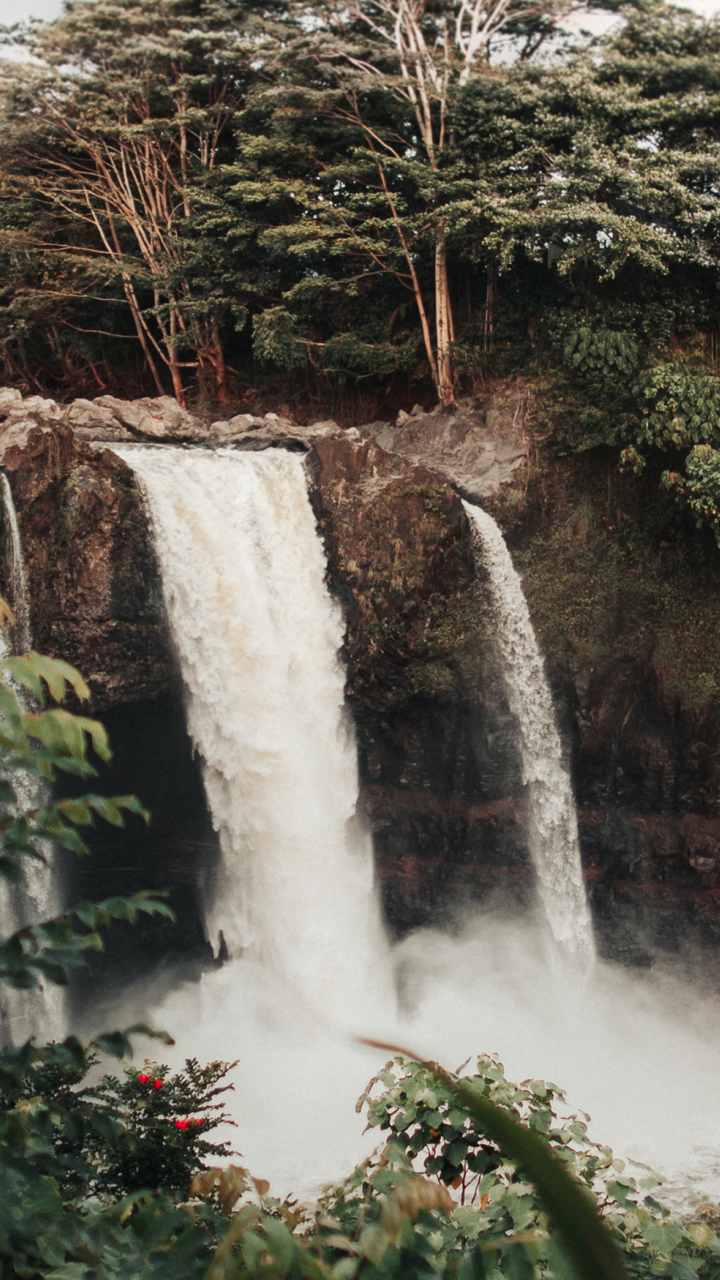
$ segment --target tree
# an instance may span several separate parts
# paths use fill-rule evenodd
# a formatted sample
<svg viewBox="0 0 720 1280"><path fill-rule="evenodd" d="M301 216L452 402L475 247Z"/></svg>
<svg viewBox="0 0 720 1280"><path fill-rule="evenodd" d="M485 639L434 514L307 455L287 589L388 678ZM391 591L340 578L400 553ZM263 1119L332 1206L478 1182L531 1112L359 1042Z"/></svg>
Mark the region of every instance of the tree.
<svg viewBox="0 0 720 1280"><path fill-rule="evenodd" d="M491 49L502 32L517 38L520 59L530 58L572 6L564 0L449 0L431 7L425 0L354 0L345 4L331 2L317 9L313 29L291 41L276 61L284 69L286 84L270 91L278 100L281 127L287 114L304 110L306 119L320 110L350 130L350 153L339 157L327 177L335 183L333 194L309 203L308 215L333 252L344 239L349 253L366 257L367 269L390 271L412 295L419 315L426 357L441 404L449 405L454 397L453 346L455 331L448 266L449 241L459 209L472 200L472 185L479 180L457 164L455 110L465 87L503 74L490 65ZM356 178L370 194L368 234L364 234L347 202L345 186ZM431 245L432 281L428 288L417 259L424 243Z"/></svg>
<svg viewBox="0 0 720 1280"><path fill-rule="evenodd" d="M197 368L200 382L223 403L229 398L222 325L232 306L219 285L212 243L187 243L195 208L194 193L211 174L231 142L233 114L242 103L253 75L247 61L253 46L241 5L233 0L123 0L119 3L76 1L56 23L30 28L25 40L38 65L7 75L4 91L5 164L18 188L56 219L53 253L62 252L66 272L83 271L87 292L120 288L158 393L164 392L159 369L168 368L175 397L184 404L183 369ZM42 254L49 246L37 235L29 239L33 251ZM46 282L46 294L58 288Z"/></svg>

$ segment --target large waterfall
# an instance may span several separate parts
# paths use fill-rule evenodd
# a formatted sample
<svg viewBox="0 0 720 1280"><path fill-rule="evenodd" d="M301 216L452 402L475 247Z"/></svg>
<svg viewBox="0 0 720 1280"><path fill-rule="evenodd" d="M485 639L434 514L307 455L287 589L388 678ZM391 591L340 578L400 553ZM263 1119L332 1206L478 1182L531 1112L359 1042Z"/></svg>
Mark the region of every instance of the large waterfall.
<svg viewBox="0 0 720 1280"><path fill-rule="evenodd" d="M539 895L555 939L571 953L586 961L594 956L592 928L582 875L575 805L569 776L565 766L544 666L519 578L500 530L490 514L468 503L463 504L472 524L478 556L487 568L496 619L495 641L501 657L503 676L510 708L518 724L524 780L529 790L528 821L530 850L537 873Z"/></svg>
<svg viewBox="0 0 720 1280"><path fill-rule="evenodd" d="M355 817L357 770L354 740L344 721L344 679L337 655L342 639L342 620L325 587L326 565L309 503L303 467L297 456L278 449L256 454L141 447L116 450L131 463L145 490L153 522L169 617L186 688L188 728L203 763L206 791L223 859L206 891L206 919L210 940L232 958L248 952L292 983L315 1010L341 1021L390 998L383 960L385 945L374 889L371 846Z"/></svg>

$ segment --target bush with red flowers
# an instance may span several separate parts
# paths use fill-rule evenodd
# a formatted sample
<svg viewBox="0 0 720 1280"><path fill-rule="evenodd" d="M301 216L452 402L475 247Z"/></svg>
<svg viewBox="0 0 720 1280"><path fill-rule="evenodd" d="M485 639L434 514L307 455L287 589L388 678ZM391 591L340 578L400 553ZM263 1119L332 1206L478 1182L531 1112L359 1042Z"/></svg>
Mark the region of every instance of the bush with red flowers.
<svg viewBox="0 0 720 1280"><path fill-rule="evenodd" d="M167 1066L146 1063L144 1071L127 1068L122 1079L106 1074L97 1086L83 1090L83 1096L114 1121L116 1131L105 1139L97 1135L93 1138L91 1187L100 1197L114 1200L140 1190L164 1191L184 1201L193 1176L204 1167L207 1159L227 1158L234 1153L230 1141L211 1141L208 1135L219 1126L233 1124L224 1109L222 1097L233 1086L225 1082L228 1072L234 1064L215 1062L202 1066L193 1058L187 1061L183 1071L173 1074Z"/></svg>

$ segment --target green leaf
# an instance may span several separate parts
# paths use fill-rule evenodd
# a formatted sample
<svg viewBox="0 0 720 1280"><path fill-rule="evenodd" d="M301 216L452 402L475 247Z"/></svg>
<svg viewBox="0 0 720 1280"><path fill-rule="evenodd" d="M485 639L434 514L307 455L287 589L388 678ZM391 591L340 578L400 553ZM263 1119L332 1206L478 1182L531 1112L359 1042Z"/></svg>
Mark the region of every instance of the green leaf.
<svg viewBox="0 0 720 1280"><path fill-rule="evenodd" d="M16 801L16 794L14 788L8 780L4 778L0 778L0 804L15 805Z"/></svg>
<svg viewBox="0 0 720 1280"><path fill-rule="evenodd" d="M643 1237L651 1248L666 1256L670 1254L683 1238L682 1228L677 1224L672 1222L665 1224L651 1221L643 1225L641 1229Z"/></svg>
<svg viewBox="0 0 720 1280"><path fill-rule="evenodd" d="M60 812L71 821L78 824L89 825L92 821L92 813L87 803L82 800L62 800L57 803L57 807Z"/></svg>
<svg viewBox="0 0 720 1280"><path fill-rule="evenodd" d="M477 1247L470 1250L465 1250L458 1272L458 1280L485 1280L486 1271L482 1248Z"/></svg>
<svg viewBox="0 0 720 1280"><path fill-rule="evenodd" d="M509 1280L534 1280L535 1274L535 1268L533 1262L524 1245L520 1243L512 1243L502 1247L502 1259L503 1271Z"/></svg>
<svg viewBox="0 0 720 1280"><path fill-rule="evenodd" d="M363 1255L375 1266L380 1266L390 1243L390 1237L385 1228L378 1224L371 1224L363 1229L360 1238L360 1248Z"/></svg>

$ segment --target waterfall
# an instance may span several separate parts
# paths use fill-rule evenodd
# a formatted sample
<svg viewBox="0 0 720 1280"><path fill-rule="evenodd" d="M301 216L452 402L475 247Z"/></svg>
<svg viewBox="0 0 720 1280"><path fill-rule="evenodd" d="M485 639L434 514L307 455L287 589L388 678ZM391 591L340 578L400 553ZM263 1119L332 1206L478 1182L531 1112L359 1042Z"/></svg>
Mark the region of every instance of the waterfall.
<svg viewBox="0 0 720 1280"><path fill-rule="evenodd" d="M590 927L579 868L573 805L543 668L519 585L498 529L484 512L468 509L491 580L510 703L518 722L528 788L532 843L543 905L562 948L547 948L545 921L477 915L451 933L426 928L387 950L373 894L370 849L353 816L357 787L355 751L343 718L343 676L337 660L343 625L323 583L326 570L297 456L275 451L253 454L144 446L116 447L138 474L152 519L170 621L187 690L188 726L203 764L209 803L222 843L222 863L207 886L206 920L215 945L222 933L230 959L190 981L182 968L170 990L167 975L148 975L147 985L118 997L117 1024L143 1019L178 1037L162 1059L181 1069L186 1058L237 1060L227 1101L239 1128L228 1133L248 1168L271 1180L273 1194L313 1197L323 1184L348 1172L377 1142L377 1130L364 1136L353 1103L386 1056L343 1033L360 1031L451 1066L482 1052L500 1052L510 1078L554 1078L569 1089L569 1106L592 1111L598 1139L645 1163L672 1163L685 1180L695 1177L698 1136L720 1150L720 1127L706 1101L713 1096L720 1039L704 1001L685 988L674 991L652 974L633 974L599 962L591 968L577 961L593 954ZM394 968L404 996L398 1010L387 975ZM678 1073L694 1087L676 1089Z"/></svg>
<svg viewBox="0 0 720 1280"><path fill-rule="evenodd" d="M537 873L539 897L555 938L568 952L589 963L594 955L592 927L582 875L575 805L570 780L562 758L561 746L542 658L532 626L524 593L499 527L488 513L470 503L463 504L473 527L474 545L488 572L490 589L497 621L496 638L509 705L518 725L524 782L528 787L528 818L530 851Z"/></svg>
<svg viewBox="0 0 720 1280"><path fill-rule="evenodd" d="M342 620L325 587L326 564L308 498L301 460L282 450L249 453L122 445L114 450L131 465L146 494L161 568L166 604L186 690L188 730L202 761L209 807L220 838L222 861L206 891L206 924L212 944L231 958L246 954L289 981L316 1011L345 1023L376 1002L386 1003L384 941L374 889L371 842L355 818L357 791L356 748L344 716L344 676L337 655L343 636Z"/></svg>
<svg viewBox="0 0 720 1280"><path fill-rule="evenodd" d="M61 907L53 865L53 847L50 841L42 841L42 847L48 866L28 857L24 864L25 882L19 886L0 881L0 932L5 938L27 924L52 919L60 913ZM12 646L0 630L0 662L13 652L28 653L32 647L30 601L19 527L10 484L5 473L0 471L9 583L15 620L12 631ZM33 1035L40 1039L61 1038L64 1033L64 995L58 987L48 984L40 994L3 990L2 1003L11 1041L17 1045ZM38 808L47 801L48 784L39 776L14 770L12 780L20 812ZM29 710L30 694L9 679L23 708Z"/></svg>
<svg viewBox="0 0 720 1280"><path fill-rule="evenodd" d="M15 622L13 628L13 647L16 652L27 653L32 647L29 594L18 522L11 489L7 476L3 470L0 474L2 485L2 498L8 558L8 572Z"/></svg>

